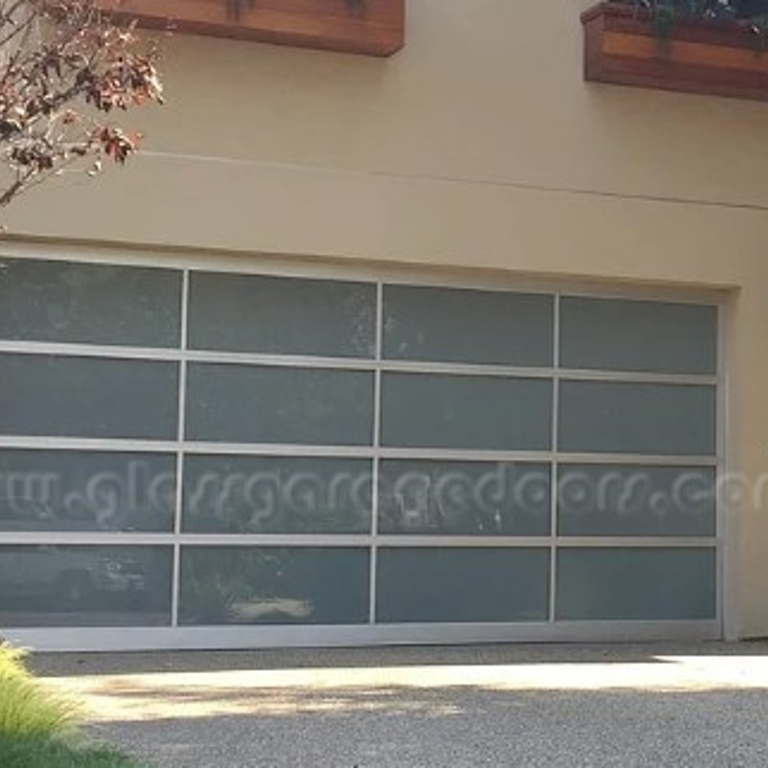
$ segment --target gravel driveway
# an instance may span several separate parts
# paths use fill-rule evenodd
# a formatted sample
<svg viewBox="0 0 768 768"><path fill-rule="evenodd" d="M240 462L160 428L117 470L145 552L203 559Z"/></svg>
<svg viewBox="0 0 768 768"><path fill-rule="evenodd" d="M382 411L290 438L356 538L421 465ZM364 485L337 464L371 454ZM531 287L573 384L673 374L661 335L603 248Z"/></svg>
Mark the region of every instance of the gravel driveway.
<svg viewBox="0 0 768 768"><path fill-rule="evenodd" d="M612 766L737 767L768 766L768 643L702 644L486 646L482 647L262 652L38 655L32 664L50 683L85 698L93 736L119 743L158 766L206 768L260 766L275 768L412 768L488 766Z"/></svg>

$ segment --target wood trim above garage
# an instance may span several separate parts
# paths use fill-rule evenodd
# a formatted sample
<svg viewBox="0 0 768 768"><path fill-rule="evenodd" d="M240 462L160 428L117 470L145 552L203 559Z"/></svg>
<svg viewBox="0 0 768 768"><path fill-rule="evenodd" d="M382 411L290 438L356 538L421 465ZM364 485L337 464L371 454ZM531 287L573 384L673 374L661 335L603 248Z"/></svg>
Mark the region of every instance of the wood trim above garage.
<svg viewBox="0 0 768 768"><path fill-rule="evenodd" d="M392 55L404 46L405 16L405 0L95 0L97 6L125 18L137 19L142 26L153 28L169 28L179 32L229 38L384 57Z"/></svg>

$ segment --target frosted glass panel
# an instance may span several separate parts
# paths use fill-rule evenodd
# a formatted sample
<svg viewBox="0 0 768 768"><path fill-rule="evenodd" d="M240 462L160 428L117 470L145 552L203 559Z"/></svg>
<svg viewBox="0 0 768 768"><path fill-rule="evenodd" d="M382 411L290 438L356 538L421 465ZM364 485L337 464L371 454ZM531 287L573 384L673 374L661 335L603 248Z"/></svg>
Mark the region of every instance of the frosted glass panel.
<svg viewBox="0 0 768 768"><path fill-rule="evenodd" d="M578 465L560 465L558 472L558 533L567 536L714 536L716 532L716 472L714 468L662 467L582 464Z"/></svg>
<svg viewBox="0 0 768 768"><path fill-rule="evenodd" d="M378 531L382 533L491 536L498 535L547 535L550 530L550 507L551 479L549 465L542 464L435 461L383 460L380 466L379 517Z"/></svg>
<svg viewBox="0 0 768 768"><path fill-rule="evenodd" d="M8 259L0 256L0 339L158 347L174 347L180 343L181 272L162 269L49 261Z"/></svg>
<svg viewBox="0 0 768 768"><path fill-rule="evenodd" d="M386 286L384 290L384 355L391 359L494 364L522 366L551 366L553 362L553 300L552 296L518 294L503 292L422 287Z"/></svg>
<svg viewBox="0 0 768 768"><path fill-rule="evenodd" d="M716 451L716 387L602 382L562 381L560 393L560 450L576 452L606 452L671 455L714 455Z"/></svg>
<svg viewBox="0 0 768 768"><path fill-rule="evenodd" d="M74 451L16 450L2 449L0 453L0 531L169 532L173 530L173 515L175 507L176 460L174 455Z"/></svg>
<svg viewBox="0 0 768 768"><path fill-rule="evenodd" d="M0 623L3 627L136 626L170 625L172 554L172 547L31 545L27 546L0 546Z"/></svg>
<svg viewBox="0 0 768 768"><path fill-rule="evenodd" d="M658 372L676 374L715 374L717 367L717 308L713 306L700 306L688 304L584 298L563 298L561 304L561 365L571 368Z"/></svg>
<svg viewBox="0 0 768 768"><path fill-rule="evenodd" d="M217 456L187 456L185 460L183 529L190 532L223 533L369 533L371 529L372 465L370 460L321 458Z"/></svg>
<svg viewBox="0 0 768 768"><path fill-rule="evenodd" d="M549 550L541 549L403 548L399 549L380 549L378 554L377 619L381 622L494 622L546 620L548 608Z"/></svg>
<svg viewBox="0 0 768 768"><path fill-rule="evenodd" d="M193 364L189 366L187 400L187 436L192 439L230 442L365 445L371 443L373 426L373 374L364 372L253 366Z"/></svg>
<svg viewBox="0 0 768 768"><path fill-rule="evenodd" d="M382 384L382 443L388 446L515 450L547 450L551 443L552 382L548 380L413 374L384 374Z"/></svg>
<svg viewBox="0 0 768 768"><path fill-rule="evenodd" d="M376 291L374 284L214 273L192 273L190 277L189 342L191 348L243 352L354 357L373 357L375 341Z"/></svg>
<svg viewBox="0 0 768 768"><path fill-rule="evenodd" d="M369 553L366 549L348 548L302 548L188 547L182 549L180 609L181 623L186 625L225 624L354 624L367 622L369 614Z"/></svg>
<svg viewBox="0 0 768 768"><path fill-rule="evenodd" d="M72 436L102 438L177 439L178 364L165 362L9 354L0 354L0 435Z"/></svg>
<svg viewBox="0 0 768 768"><path fill-rule="evenodd" d="M708 548L620 549L577 548L560 550L558 554L557 583L557 615L559 619L576 620L681 620L714 619L716 615L716 551Z"/></svg>

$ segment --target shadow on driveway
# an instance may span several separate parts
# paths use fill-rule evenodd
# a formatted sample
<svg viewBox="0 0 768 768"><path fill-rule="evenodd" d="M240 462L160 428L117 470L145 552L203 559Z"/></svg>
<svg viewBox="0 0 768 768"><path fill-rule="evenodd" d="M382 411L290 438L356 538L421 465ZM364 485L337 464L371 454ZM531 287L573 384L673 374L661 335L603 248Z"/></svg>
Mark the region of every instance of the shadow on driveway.
<svg viewBox="0 0 768 768"><path fill-rule="evenodd" d="M746 766L768 766L768 643L729 644L724 643L591 646L486 646L466 648L418 648L147 654L66 654L35 657L34 666L53 685L84 698L95 737L113 740L160 766L216 768L247 766L341 768L412 768L488 766Z"/></svg>

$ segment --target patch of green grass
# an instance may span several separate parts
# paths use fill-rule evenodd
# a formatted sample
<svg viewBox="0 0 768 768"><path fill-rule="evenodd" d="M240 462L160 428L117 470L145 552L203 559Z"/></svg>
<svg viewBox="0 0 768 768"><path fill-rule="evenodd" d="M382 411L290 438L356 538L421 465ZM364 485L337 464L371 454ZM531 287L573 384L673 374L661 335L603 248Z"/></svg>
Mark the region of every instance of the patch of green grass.
<svg viewBox="0 0 768 768"><path fill-rule="evenodd" d="M5 738L0 735L0 767L5 768L140 768L140 764L111 748L99 747L82 747L58 740L39 739L29 738L23 739Z"/></svg>
<svg viewBox="0 0 768 768"><path fill-rule="evenodd" d="M18 650L5 645L0 645L0 740L27 738L46 739L57 735L69 733L74 729L78 713L76 705L45 688L29 674L23 662L24 654ZM0 759L0 766L6 765Z"/></svg>

